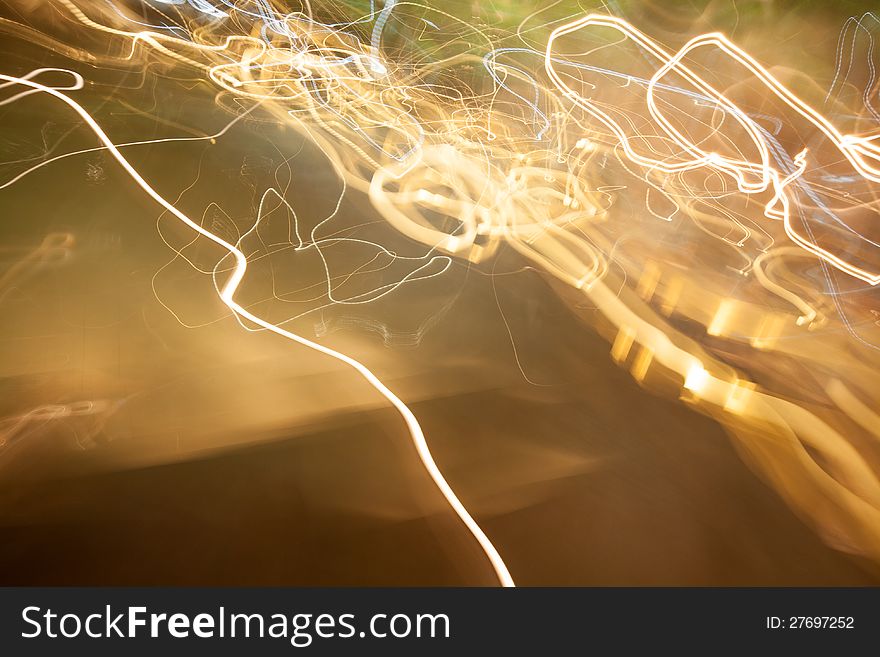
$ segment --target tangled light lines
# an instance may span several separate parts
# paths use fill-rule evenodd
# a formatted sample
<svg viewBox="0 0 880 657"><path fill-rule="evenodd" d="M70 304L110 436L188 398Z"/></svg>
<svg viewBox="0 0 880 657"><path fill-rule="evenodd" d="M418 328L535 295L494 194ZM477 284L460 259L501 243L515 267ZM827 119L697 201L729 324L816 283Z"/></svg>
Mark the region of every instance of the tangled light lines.
<svg viewBox="0 0 880 657"><path fill-rule="evenodd" d="M101 125L101 110L89 111L75 99L89 75L76 67L2 73L3 107L39 93L73 111L139 188L195 235L174 250L198 267L207 242L220 250L207 268L220 298L245 328L269 331L350 365L399 411L429 475L486 554L501 584L514 584L503 559L438 470L417 419L404 402L360 361L284 327L297 317L336 305L372 303L415 281L444 276L456 259L477 267L510 248L541 271L573 306L590 305L596 329L611 341L611 357L658 394L671 394L724 423L746 455L790 504L834 546L880 562L880 509L876 291L880 276L876 223L880 206L880 121L874 107L878 86L871 76L851 99L842 91L859 85L853 54L835 79L821 111L792 89L808 86L808 71L781 79L721 33L698 35L673 52L619 17L595 14L546 22L538 11L511 27L474 25L429 4L386 0L385 4L287 3L264 0L105 2L20 3L18 19L4 18L0 28L64 57L107 68L143 68L143 87L164 79L211 90L230 122L197 135L116 143ZM382 230L328 233L340 205L305 234L287 190L274 185L264 192L249 226L232 236L191 217L152 184L122 152L138 144L221 139L236 122L266 121L293 128L321 151L340 181L342 196L367 196L386 223L421 249L408 256L383 243ZM291 252L316 252L324 270L320 304L295 315L269 317L259 312L265 292L247 287L251 265ZM282 209L290 219L284 249L272 249L259 236L268 215ZM3 188L77 151L8 163ZM371 253L365 263L345 271L333 253L345 245ZM380 271L392 276L347 295L343 284ZM859 64L873 73L872 49ZM857 29L871 30L869 15L859 20Z"/></svg>

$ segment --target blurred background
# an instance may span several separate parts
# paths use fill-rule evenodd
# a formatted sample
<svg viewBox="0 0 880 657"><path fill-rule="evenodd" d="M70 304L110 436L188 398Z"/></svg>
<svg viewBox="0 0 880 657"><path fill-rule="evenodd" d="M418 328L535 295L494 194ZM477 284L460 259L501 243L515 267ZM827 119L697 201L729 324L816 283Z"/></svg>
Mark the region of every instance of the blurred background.
<svg viewBox="0 0 880 657"><path fill-rule="evenodd" d="M209 271L217 257L160 212L104 152L92 150L51 163L1 191L0 254L0 583L7 585L493 585L496 581L480 550L426 476L399 417L378 395L343 365L265 332L244 330L217 298L211 277L195 270L185 258ZM672 399L654 396L611 360L607 341L522 258L504 248L486 267L456 261L444 275L412 283L366 307L315 302L326 274L316 253L289 248L274 251L254 273L257 285L274 290L260 307L265 316L291 318L286 327L360 359L407 403L419 419L442 472L500 551L519 585L880 585L877 567L829 547L742 461L721 426ZM285 243L294 221L304 235L333 211L342 191L330 165L303 135L271 121L242 121L217 140L134 145L125 153L156 189L221 235L238 236L252 221L264 190L282 181L290 207L276 202L263 227L262 246ZM869 2L623 2L594 7L621 16L662 41L679 45L700 32L723 31L761 61L808 72L818 88L830 88L839 36L847 19L873 8ZM44 65L76 69L89 83L75 98L96 115L117 143L219 133L230 121L213 90L158 69L134 70L73 61L16 32L0 32L1 72L17 76ZM22 162L96 146L73 114L44 97L33 96L1 108L0 149L4 182L21 171ZM582 2L444 2L445 10L483 25L514 27L540 9L535 26L587 11ZM332 229L357 236L358 226L383 222L362 193L344 195ZM35 20L41 3L5 1L1 15L17 22ZM404 253L412 247L389 227L381 242ZM335 257L357 263L367 258L353 247Z"/></svg>

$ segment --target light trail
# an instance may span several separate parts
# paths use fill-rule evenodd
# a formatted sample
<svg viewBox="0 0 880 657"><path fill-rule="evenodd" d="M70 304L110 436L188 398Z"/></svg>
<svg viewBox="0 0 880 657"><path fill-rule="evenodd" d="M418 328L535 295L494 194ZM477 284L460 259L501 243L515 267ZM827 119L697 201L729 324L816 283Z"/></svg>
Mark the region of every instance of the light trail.
<svg viewBox="0 0 880 657"><path fill-rule="evenodd" d="M335 207L303 240L295 216L286 249L318 251L326 283L314 308L271 323L235 299L249 266L274 254L268 247L249 253L243 242L257 233L269 198L296 214L282 191L271 185L262 193L251 228L228 239L192 220L155 191L119 153L124 144L113 145L96 120L59 88L45 86L28 76L0 78L26 89L4 103L38 92L49 93L77 111L134 181L176 219L224 249L225 256L205 271L176 249L197 270L212 275L219 297L246 329L249 322L347 364L369 382L403 417L425 470L484 551L502 584L513 584L503 559L445 481L410 409L359 361L282 328L289 321L328 307L371 303L413 282L444 275L455 258L477 267L508 249L563 286L576 305L594 308L615 360L644 387L672 389L688 404L720 420L785 499L833 544L880 562L880 484L874 448L879 388L876 294L880 273L875 227L880 211L880 133L859 123L841 111L820 112L743 49L718 32L689 37L679 50L667 49L622 18L595 14L522 30L472 24L425 4L391 0L365 14L335 5L303 4L298 12L265 0L215 2L171 0L154 22L113 4L113 12L71 0L56 2L82 28L105 39L108 53L86 52L89 61L135 66L156 61L195 73L239 121L246 100L317 147L343 185ZM376 239L321 234L350 192L363 194L388 225L426 250L419 256L402 256ZM408 273L356 295L337 294L338 287L358 275L390 267L380 257L412 267ZM374 249L373 257L343 273L333 272L325 252L342 242ZM0 185L6 188L39 168L86 150L50 157ZM846 85L841 54L828 99ZM523 36L541 29L549 35L536 47ZM387 46L410 29L407 47ZM874 116L867 86L862 95L867 114ZM694 60L709 55L718 72ZM67 56L71 47L59 40L54 49ZM876 85L872 60L867 85Z"/></svg>
<svg viewBox="0 0 880 657"><path fill-rule="evenodd" d="M871 164L871 160L880 162L880 145L872 143L874 139L841 134L829 121L786 88L755 60L720 34L701 35L691 40L673 56L624 20L614 17L593 14L557 28L550 34L545 55L545 66L547 73L562 93L611 130L631 161L650 170L671 174L709 167L735 178L739 190L745 193L765 192L772 187L774 194L764 211L765 217L783 220L788 235L795 243L841 270L872 285L880 284L880 274L856 266L820 247L794 230L790 220L790 203L785 188L803 174L806 167L807 149L802 150L795 159L798 169L785 176L771 166L768 146L754 121L722 94L682 63L683 58L694 49L706 46L715 46L744 66L789 106L822 131L864 178L875 183L880 182L880 168ZM632 146L622 127L605 112L573 90L557 73L553 51L554 43L560 38L591 26L611 28L630 38L663 63L651 79L647 87L646 105L651 116L680 147L693 156L693 160L672 164L639 154ZM714 152L707 152L689 140L667 120L656 104L654 86L672 70L680 74L703 94L712 99L741 125L749 135L760 154L760 163L733 159ZM746 177L751 174L760 176L760 182L750 183Z"/></svg>
<svg viewBox="0 0 880 657"><path fill-rule="evenodd" d="M232 312L274 333L339 361L354 369L378 392L393 405L407 425L413 444L425 469L447 502L477 541L490 562L501 585L507 587L514 587L514 582L503 560L495 547L455 494L434 461L423 432L415 416L403 402L362 363L346 355L272 324L248 311L235 301L235 293L247 272L248 262L245 254L233 245L212 233L193 221L154 189L127 160L100 126L84 108L61 92L28 79L0 74L0 80L10 84L18 84L49 95L61 101L77 113L128 175L149 197L190 228L226 250L235 258L236 266L220 293L220 298Z"/></svg>

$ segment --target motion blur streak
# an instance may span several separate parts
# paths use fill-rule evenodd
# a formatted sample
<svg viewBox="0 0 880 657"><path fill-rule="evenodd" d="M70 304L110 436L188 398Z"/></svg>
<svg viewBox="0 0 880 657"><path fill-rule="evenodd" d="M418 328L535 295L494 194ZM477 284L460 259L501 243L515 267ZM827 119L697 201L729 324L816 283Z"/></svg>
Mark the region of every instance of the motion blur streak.
<svg viewBox="0 0 880 657"><path fill-rule="evenodd" d="M214 104L232 117L224 130L195 131L210 142L253 120L291 129L321 152L342 188L333 210L305 234L281 183L266 187L245 230L205 228L156 191L119 151L123 147L191 137L113 143L92 113L70 98L85 85L81 73L46 68L0 78L23 91L0 102L4 105L38 92L49 94L74 109L136 184L174 217L224 252L207 267L197 265L186 245L175 253L212 278L220 298L245 328L255 325L343 362L361 374L403 416L422 463L443 496L479 543L503 586L513 583L504 561L438 470L413 412L360 361L284 328L288 322L333 306L371 304L421 281L443 277L456 263L476 270L508 253L540 271L576 314L586 317L611 344L611 357L645 387L717 418L734 438L743 456L830 545L880 564L878 313L880 176L880 116L872 106L877 90L873 45L857 66L845 23L834 80L819 112L822 85L807 71L778 73L717 32L694 36L677 50L668 49L619 16L577 13L541 23L542 9L509 26L478 25L427 4L389 0L366 10L353 3L250 0L97 3L53 0L49 19L33 13L30 26L6 19L2 27L66 58L78 56L90 65L138 69L152 83L177 73L191 96L208 87ZM249 268L283 251L316 253L323 267L320 298L303 312L270 319L252 308L265 299L280 300L274 284L244 301ZM365 221L358 231L326 233L347 194L367 198L381 218L419 250L414 256L399 254L384 228ZM279 207L291 217L284 244L275 252L261 240L260 226ZM338 271L330 254L342 245L367 249L372 256ZM69 154L24 161L1 189ZM34 78L56 74L72 75L73 84L50 86ZM368 281L358 294L338 292L351 280ZM69 33L79 34L92 45L77 47ZM857 22L874 43L867 17Z"/></svg>
<svg viewBox="0 0 880 657"><path fill-rule="evenodd" d="M24 78L16 78L0 74L0 80L4 80L6 84L20 84L48 94L64 102L75 111L92 130L130 177L156 202L192 229L228 251L235 259L236 267L220 292L221 299L234 313L270 331L343 362L356 370L383 396L396 408L405 421L423 464L440 491L458 516L477 540L494 568L500 583L504 586L514 586L514 582L504 562L491 542L460 501L445 479L434 461L419 423L408 407L392 392L363 364L345 355L283 329L254 315L238 304L234 299L235 293L247 271L248 261L243 252L193 221L155 191L125 158L87 111L59 91Z"/></svg>
<svg viewBox="0 0 880 657"><path fill-rule="evenodd" d="M699 47L714 45L739 62L755 75L774 93L824 133L862 176L873 182L880 182L880 170L871 164L870 160L880 162L880 147L871 141L877 137L858 137L854 135L843 135L826 119L793 94L753 59L720 34L702 35L691 40L673 57L621 19L590 15L583 19L553 30L548 43L545 61L547 72L560 90L604 124L619 138L628 158L638 165L671 174L702 167L710 167L735 178L739 190L746 193L765 192L772 183L774 194L764 211L765 217L783 220L787 234L796 243L845 272L874 285L880 282L880 275L853 265L810 242L791 227L789 201L785 188L804 173L808 151L805 147L795 158L798 168L786 177L770 165L769 148L758 127L746 114L681 63L686 54ZM662 160L643 157L632 148L622 128L606 114L568 87L554 68L553 44L557 38L594 25L616 29L639 44L664 63L652 77L646 89L647 105L651 117L661 125L667 135L685 151L694 156L694 160L670 164ZM664 116L655 99L656 83L673 71L677 72L730 115L746 130L760 153L760 163L728 158L713 152L706 152L682 135ZM748 183L748 175L760 174L760 182Z"/></svg>

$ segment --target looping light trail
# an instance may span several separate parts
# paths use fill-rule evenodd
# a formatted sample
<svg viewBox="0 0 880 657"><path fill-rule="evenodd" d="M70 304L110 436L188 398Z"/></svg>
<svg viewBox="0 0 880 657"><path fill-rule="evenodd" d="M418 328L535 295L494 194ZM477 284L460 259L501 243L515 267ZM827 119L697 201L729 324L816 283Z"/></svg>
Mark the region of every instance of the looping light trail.
<svg viewBox="0 0 880 657"><path fill-rule="evenodd" d="M689 38L679 50L668 49L621 18L596 14L529 27L537 11L512 29L469 22L427 4L390 0L368 12L327 3L303 3L298 12L268 0L167 0L151 4L150 20L125 6L54 0L65 17L107 46L82 52L85 61L135 67L158 60L169 77L183 69L236 117L224 130L203 136L113 143L93 116L72 98L84 81L76 72L70 85L49 87L35 78L64 69L42 69L23 76L0 75L5 87L22 88L1 105L43 92L73 108L137 185L169 214L225 252L216 266L198 270L213 276L218 296L246 329L252 324L351 366L399 412L429 476L484 551L502 585L514 584L501 556L441 475L413 412L361 362L282 327L292 320L270 321L236 298L249 267L268 253L245 248L274 204L294 217L285 250L317 252L325 275L318 307L372 303L412 283L446 274L455 259L477 267L510 251L560 285L575 307L596 309L596 323L611 341L611 357L645 387L672 389L684 402L720 420L785 499L835 545L880 562L880 479L870 446L879 437L876 288L880 275L876 228L880 206L880 137L871 93L877 92L871 51L861 110L836 99L853 69L854 54L840 57L823 113L718 31ZM255 220L244 234L208 229L156 192L120 152L124 146L222 137L238 120L259 119L294 129L322 152L343 184L333 212L305 236L283 191L272 185L260 194ZM404 257L378 239L325 233L348 192L362 193L385 222L423 251ZM385 268L384 262L405 262L409 272L359 295L338 294L340 281ZM327 253L339 243L371 249L368 262L341 274L331 271ZM13 163L29 167L0 184L0 190L75 152ZM60 55L69 56L71 45L45 37Z"/></svg>

